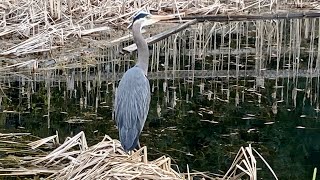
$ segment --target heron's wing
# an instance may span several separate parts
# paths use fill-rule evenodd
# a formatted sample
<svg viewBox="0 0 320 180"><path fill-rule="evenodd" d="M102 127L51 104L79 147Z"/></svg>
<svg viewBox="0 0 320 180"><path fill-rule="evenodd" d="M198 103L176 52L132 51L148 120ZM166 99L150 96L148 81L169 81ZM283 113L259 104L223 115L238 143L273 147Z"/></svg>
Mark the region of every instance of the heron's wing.
<svg viewBox="0 0 320 180"><path fill-rule="evenodd" d="M115 117L119 131L120 140L125 150L131 150L135 148L138 142L139 136L143 128L148 113L150 101L150 87L148 79L146 78L141 69L137 67L133 67L126 72L122 78L120 82L116 93L115 106Z"/></svg>

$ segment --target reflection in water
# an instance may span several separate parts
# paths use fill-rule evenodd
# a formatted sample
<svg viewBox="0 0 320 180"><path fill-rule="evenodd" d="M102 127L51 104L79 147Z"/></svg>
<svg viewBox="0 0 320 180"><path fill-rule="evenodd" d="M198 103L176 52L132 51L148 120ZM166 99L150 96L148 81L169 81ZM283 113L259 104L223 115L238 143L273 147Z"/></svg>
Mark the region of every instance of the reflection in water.
<svg viewBox="0 0 320 180"><path fill-rule="evenodd" d="M250 143L266 158L280 179L310 179L314 167L319 167L320 152L319 113L319 61L317 48L319 33L318 29L319 19L260 21L255 22L209 23L196 25L152 46L152 54L149 74L152 96L149 115L140 140L143 145L148 145L151 159L165 154L172 157L184 172L188 163L191 169L216 173L226 172L239 148ZM56 70L48 70L43 73L27 73L7 74L2 78L1 105L3 112L0 117L0 131L30 131L37 136L46 137L58 131L61 139L85 130L87 138L93 143L101 140L105 133L116 139L118 135L112 116L114 93L122 73L132 65L132 61L121 61L132 56L117 54L125 43L115 47L99 50L100 56L88 55L86 63L79 66L78 59L67 68ZM258 177L268 179L272 175L263 167L258 173Z"/></svg>

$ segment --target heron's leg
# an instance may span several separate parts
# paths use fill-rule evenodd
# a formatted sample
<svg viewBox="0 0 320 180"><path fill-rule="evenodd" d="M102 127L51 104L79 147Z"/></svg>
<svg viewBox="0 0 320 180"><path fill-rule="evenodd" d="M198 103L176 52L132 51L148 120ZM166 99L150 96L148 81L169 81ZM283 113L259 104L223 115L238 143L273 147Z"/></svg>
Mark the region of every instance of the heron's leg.
<svg viewBox="0 0 320 180"><path fill-rule="evenodd" d="M141 149L140 143L138 139L137 146L138 147L136 148Z"/></svg>

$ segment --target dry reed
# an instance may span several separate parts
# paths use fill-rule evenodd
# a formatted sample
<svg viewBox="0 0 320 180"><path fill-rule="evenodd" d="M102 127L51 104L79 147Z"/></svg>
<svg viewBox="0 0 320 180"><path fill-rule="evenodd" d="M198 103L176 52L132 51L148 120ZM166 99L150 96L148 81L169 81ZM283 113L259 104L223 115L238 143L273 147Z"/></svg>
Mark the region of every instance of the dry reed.
<svg viewBox="0 0 320 180"><path fill-rule="evenodd" d="M319 8L319 4L315 1L307 1L289 0L278 2L277 3L273 0L266 0L257 2L252 0L232 1L184 1L180 0L148 1L143 0L139 1L134 0L124 1L117 0L113 1L102 0L96 1L77 1L73 2L68 0L23 0L19 1L4 1L0 2L0 9L2 9L0 16L0 55L7 62L1 66L13 65L18 67L17 63L23 63L20 65L25 66L31 63L34 70L39 67L37 62L48 61L54 58L57 63L62 62L67 64L75 58L80 56L87 51L88 47L93 47L95 53L99 55L99 48L112 45L111 41L119 43L124 40L117 40L129 31L123 30L131 20L132 15L137 11L141 9L146 9L150 11L154 14L162 14L197 15L210 15L232 13L237 14L261 12L274 12L274 10L283 10L300 8L311 9L315 9ZM100 41L95 41L98 35ZM77 39L83 39L78 43ZM31 59L35 61L27 63ZM81 59L85 62L85 57Z"/></svg>
<svg viewBox="0 0 320 180"><path fill-rule="evenodd" d="M102 141L92 146L88 147L84 132L80 133L71 138L67 138L65 142L48 154L42 151L26 157L11 156L11 161L16 164L17 168L0 168L0 177L13 176L26 176L47 175L49 179L161 179L165 180L174 179L191 179L195 177L199 178L216 179L236 179L242 176L247 175L252 178L257 176L257 171L256 160L253 154L254 151L263 161L268 167L274 175L276 177L273 171L260 154L249 145L249 147L241 148L228 172L224 176L211 174L189 170L185 173L176 172L172 167L171 158L163 156L155 160L149 161L146 147L133 151L129 154L123 150L119 141L111 138L106 135ZM53 144L48 142L53 140L57 143L58 134L50 137L35 141L23 146L25 150L30 152L34 151L40 147L49 147ZM0 146L3 142L2 138L25 136L30 136L30 134L0 134ZM23 144L21 142L8 141L4 143L19 144ZM10 161L10 159L0 159L4 163ZM31 150L26 148L31 146ZM15 158L15 162L12 161Z"/></svg>
<svg viewBox="0 0 320 180"><path fill-rule="evenodd" d="M152 161L147 161L147 148L144 147L134 152L130 155L124 152L119 141L112 139L108 136L105 136L103 140L94 146L88 147L86 141L84 133L80 132L79 134L69 139L59 147L46 156L33 160L32 164L39 166L43 166L48 168L52 167L58 169L60 169L48 178L59 179L181 179L181 175L173 170L171 167L171 159L163 156L156 160ZM73 148L77 146L80 147L78 151Z"/></svg>

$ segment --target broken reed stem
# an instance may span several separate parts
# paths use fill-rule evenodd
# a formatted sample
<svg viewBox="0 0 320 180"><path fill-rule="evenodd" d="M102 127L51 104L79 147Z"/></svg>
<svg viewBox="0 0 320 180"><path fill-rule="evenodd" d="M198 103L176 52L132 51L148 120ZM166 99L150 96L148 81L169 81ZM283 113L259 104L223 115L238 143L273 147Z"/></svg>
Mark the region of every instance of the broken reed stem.
<svg viewBox="0 0 320 180"><path fill-rule="evenodd" d="M197 23L197 20L195 19L187 22L172 29L170 29L166 31L151 37L147 38L146 40L148 44L153 44L168 37L173 34L177 33L187 28L192 25ZM137 48L136 44L131 44L133 45L128 46L122 49L125 50L127 52L132 52L136 50Z"/></svg>
<svg viewBox="0 0 320 180"><path fill-rule="evenodd" d="M196 20L199 22L211 21L216 22L221 22L240 21L247 21L266 20L271 20L290 19L294 19L311 18L315 18L320 17L320 13L310 11L312 12L292 13L281 13L273 14L253 15L216 15L196 16L189 16L181 17L182 20ZM170 20L175 20L179 20L177 17Z"/></svg>

